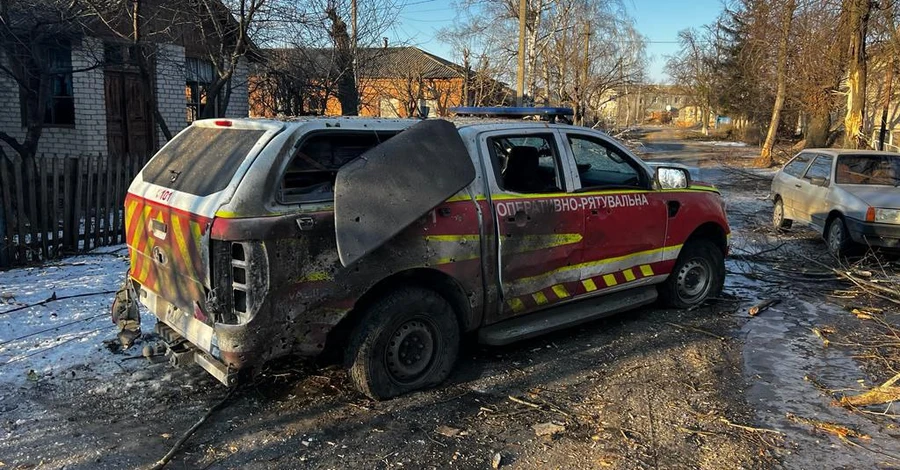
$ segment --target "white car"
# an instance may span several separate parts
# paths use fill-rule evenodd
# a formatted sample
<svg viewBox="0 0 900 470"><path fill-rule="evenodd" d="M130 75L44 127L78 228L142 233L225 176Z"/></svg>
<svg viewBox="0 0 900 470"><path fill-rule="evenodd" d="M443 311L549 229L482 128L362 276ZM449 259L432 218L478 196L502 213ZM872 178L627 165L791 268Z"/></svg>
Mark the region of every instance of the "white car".
<svg viewBox="0 0 900 470"><path fill-rule="evenodd" d="M900 250L900 154L884 152L843 149L805 149L789 161L775 176L772 183L771 196L774 203L773 222L776 229L789 229L794 221L810 225L821 233L830 252L837 256L845 254L854 244Z"/></svg>

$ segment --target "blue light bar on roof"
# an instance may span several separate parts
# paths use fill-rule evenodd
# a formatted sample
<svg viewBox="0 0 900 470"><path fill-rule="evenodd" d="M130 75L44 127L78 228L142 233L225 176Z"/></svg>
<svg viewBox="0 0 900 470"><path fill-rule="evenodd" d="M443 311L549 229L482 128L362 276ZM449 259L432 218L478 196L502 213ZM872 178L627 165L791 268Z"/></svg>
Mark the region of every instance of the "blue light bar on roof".
<svg viewBox="0 0 900 470"><path fill-rule="evenodd" d="M547 116L547 117L570 116L574 115L573 109L562 107L506 107L498 106L496 107L453 107L449 108L450 112L460 115L503 117Z"/></svg>

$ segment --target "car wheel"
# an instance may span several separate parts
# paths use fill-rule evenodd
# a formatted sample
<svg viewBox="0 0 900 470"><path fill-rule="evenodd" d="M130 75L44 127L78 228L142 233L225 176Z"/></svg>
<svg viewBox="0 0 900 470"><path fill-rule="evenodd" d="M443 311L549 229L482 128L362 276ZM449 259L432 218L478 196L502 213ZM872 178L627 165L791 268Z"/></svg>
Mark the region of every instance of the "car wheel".
<svg viewBox="0 0 900 470"><path fill-rule="evenodd" d="M784 206L782 198L777 198L774 204L773 214L772 219L774 228L777 230L783 230L791 228L792 224L792 220L784 218Z"/></svg>
<svg viewBox="0 0 900 470"><path fill-rule="evenodd" d="M718 296L723 289L725 273L724 256L721 250L712 241L702 239L690 241L684 246L679 256L674 269L665 282L660 285L659 291L660 297L667 306L678 308L687 308L701 304L709 298Z"/></svg>
<svg viewBox="0 0 900 470"><path fill-rule="evenodd" d="M826 228L825 235L825 239L828 251L834 256L839 258L847 254L852 244L846 225L842 217L838 216L832 219Z"/></svg>
<svg viewBox="0 0 900 470"><path fill-rule="evenodd" d="M459 348L460 332L456 316L450 304L440 295L430 290L414 287L407 287L392 291L368 307L351 335L345 358L351 380L357 389L371 398L378 400L390 398L416 390L432 387L444 381L448 376L456 360Z"/></svg>

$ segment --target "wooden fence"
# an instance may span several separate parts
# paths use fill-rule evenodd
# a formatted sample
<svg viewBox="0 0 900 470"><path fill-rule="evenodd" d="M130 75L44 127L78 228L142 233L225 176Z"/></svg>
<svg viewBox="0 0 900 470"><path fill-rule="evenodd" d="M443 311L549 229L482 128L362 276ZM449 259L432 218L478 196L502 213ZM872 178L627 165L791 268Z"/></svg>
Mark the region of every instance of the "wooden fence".
<svg viewBox="0 0 900 470"><path fill-rule="evenodd" d="M39 157L31 163L0 158L0 268L25 265L88 251L100 246L124 243L124 198L130 183L146 162L146 157L130 156L82 156L78 157Z"/></svg>

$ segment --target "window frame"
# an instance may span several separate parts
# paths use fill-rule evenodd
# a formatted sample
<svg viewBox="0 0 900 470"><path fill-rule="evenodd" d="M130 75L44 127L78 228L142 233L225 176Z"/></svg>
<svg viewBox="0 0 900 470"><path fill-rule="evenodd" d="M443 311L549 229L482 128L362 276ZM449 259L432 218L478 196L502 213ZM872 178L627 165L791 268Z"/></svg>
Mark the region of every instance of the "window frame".
<svg viewBox="0 0 900 470"><path fill-rule="evenodd" d="M585 140L599 142L602 147L615 151L622 156L625 162L637 172L640 182L638 186L629 188L635 190L653 190L653 178L648 172L648 170L643 163L626 149L609 138L605 136L591 133L581 132L574 130L565 130L563 139L570 157L573 169L573 173L577 188L573 192L583 192L595 190L618 189L626 190L630 189L623 186L583 186L580 174L577 169L577 161L574 150L570 141L570 137L575 136L579 137Z"/></svg>
<svg viewBox="0 0 900 470"><path fill-rule="evenodd" d="M813 159L811 160L806 169L803 173L802 179L806 181L811 181L811 177L809 174L816 162L820 159L828 159L830 160L828 173L826 177L826 186L830 184L833 178L833 172L835 160L832 156L823 154L815 154Z"/></svg>
<svg viewBox="0 0 900 470"><path fill-rule="evenodd" d="M799 179L803 179L803 177L806 173L816 156L817 155L812 153L806 152L801 152L796 155L783 166L781 173L794 178ZM788 167L801 157L808 158L810 159L797 175L793 175L787 171Z"/></svg>
<svg viewBox="0 0 900 470"><path fill-rule="evenodd" d="M492 193L523 194L549 195L571 193L574 181L563 159L563 146L558 132L554 129L541 128L537 129L531 128L518 128L516 129L507 129L483 133L480 138L483 155L489 163L484 166L490 169L491 176L487 179L490 183ZM537 136L545 137L552 144L553 158L556 169L556 175L560 187L558 192L523 193L506 189L501 184L502 174L492 141L498 139L509 138L534 137Z"/></svg>
<svg viewBox="0 0 900 470"><path fill-rule="evenodd" d="M77 121L75 102L74 71L72 64L73 44L66 39L54 44L43 44L38 46L43 64L50 68L47 78L49 82L50 93L45 103L46 108L43 112L42 128L52 128L75 129ZM26 96L28 92L25 88L20 86L19 91L20 114L21 124L24 129L28 125L27 118L29 111ZM71 102L71 122L57 122L57 104L64 101ZM53 95L54 81L61 77L65 88L69 91L69 95ZM52 69L52 56L53 52L61 52L64 57L62 64L57 71ZM38 87L40 82L36 82L31 86ZM35 79L40 81L40 76Z"/></svg>
<svg viewBox="0 0 900 470"><path fill-rule="evenodd" d="M202 58L192 57L185 57L185 115L188 126L194 121L200 119L206 107L212 105L214 108L214 115L219 116L219 104L217 99L210 101L207 91L209 87L214 79L215 70L211 61ZM202 80L200 66L209 65L210 75L209 80ZM198 65L192 69L189 61L193 61ZM187 96L190 90L190 97Z"/></svg>

